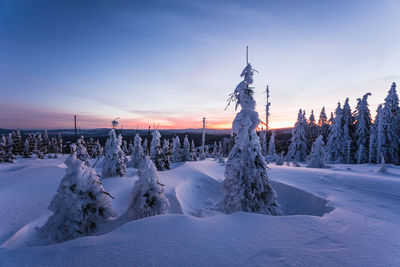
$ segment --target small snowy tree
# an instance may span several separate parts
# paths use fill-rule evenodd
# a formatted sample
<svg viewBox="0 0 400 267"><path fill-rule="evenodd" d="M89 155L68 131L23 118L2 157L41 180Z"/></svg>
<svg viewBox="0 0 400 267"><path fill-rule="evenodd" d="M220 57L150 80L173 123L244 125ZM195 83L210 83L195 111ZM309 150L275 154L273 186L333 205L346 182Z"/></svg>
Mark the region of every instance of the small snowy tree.
<svg viewBox="0 0 400 267"><path fill-rule="evenodd" d="M176 136L173 140L172 148L171 152L172 156L172 162L177 163L182 161L182 158L180 146L180 140L178 136Z"/></svg>
<svg viewBox="0 0 400 267"><path fill-rule="evenodd" d="M291 143L289 146L288 153L288 157L292 159L296 162L301 162L305 160L307 156L307 138L306 134L307 128L307 123L305 118L305 114L303 113L301 109L300 109L298 114L298 118L292 131L292 134Z"/></svg>
<svg viewBox="0 0 400 267"><path fill-rule="evenodd" d="M325 168L325 164L326 156L324 149L324 144L322 135L320 135L315 141L312 146L311 152L309 156L308 157L307 163L307 167L314 168Z"/></svg>
<svg viewBox="0 0 400 267"><path fill-rule="evenodd" d="M217 143L218 142L214 141L213 150L212 157L215 158L217 157L218 151L217 147Z"/></svg>
<svg viewBox="0 0 400 267"><path fill-rule="evenodd" d="M110 129L109 137L106 142L106 148L105 157L103 161L102 174L102 178L119 176L122 177L126 176L126 160L125 155L121 149L122 140L122 136L120 134L117 139L114 129Z"/></svg>
<svg viewBox="0 0 400 267"><path fill-rule="evenodd" d="M197 161L197 156L196 149L193 139L191 142L190 155L190 159L193 161Z"/></svg>
<svg viewBox="0 0 400 267"><path fill-rule="evenodd" d="M152 159L158 171L170 170L170 167L168 156L163 154L161 149L160 138L161 136L158 130L154 130L152 133L153 138L152 136L151 148L150 152L153 157Z"/></svg>
<svg viewBox="0 0 400 267"><path fill-rule="evenodd" d="M276 131L272 131L269 143L267 157L266 157L269 162L275 161L277 158L275 142Z"/></svg>
<svg viewBox="0 0 400 267"><path fill-rule="evenodd" d="M139 134L136 134L134 138L134 144L133 151L131 155L131 161L128 163L130 167L137 168L138 168L141 161L144 157L144 151L142 146L141 143L142 140Z"/></svg>
<svg viewBox="0 0 400 267"><path fill-rule="evenodd" d="M160 141L161 135L157 129L154 129L152 133L152 138L150 146L150 157L154 162L154 160L156 156L159 152L160 146Z"/></svg>
<svg viewBox="0 0 400 267"><path fill-rule="evenodd" d="M243 81L238 84L234 92L231 96L231 100L236 101L236 108L241 105L241 110L236 116L233 122L232 130L236 135L236 142L229 155L225 169L225 179L223 183L223 198L222 202L223 210L227 213L232 213L238 211L252 212L266 214L277 215L281 214L277 200L277 194L268 181L267 170L263 155L261 153L260 142L255 130L260 122L258 114L255 109L256 103L253 97L254 91L250 86L253 82L253 70L251 65L247 64L240 76L243 77Z"/></svg>
<svg viewBox="0 0 400 267"><path fill-rule="evenodd" d="M182 155L182 160L185 161L189 161L191 160L190 151L190 144L187 136L186 134L184 140L183 144Z"/></svg>
<svg viewBox="0 0 400 267"><path fill-rule="evenodd" d="M90 157L85 146L85 143L84 138L82 135L81 138L77 140L77 144L76 148L77 158L83 161L84 161L87 166L91 166L90 159Z"/></svg>
<svg viewBox="0 0 400 267"><path fill-rule="evenodd" d="M26 158L30 158L31 156L29 141L30 140L26 139L24 145L23 157Z"/></svg>
<svg viewBox="0 0 400 267"><path fill-rule="evenodd" d="M158 182L158 180L155 167L152 161L146 156L141 162L139 168L138 173L139 179L136 181L131 193L130 202L126 214L129 219L134 220L157 215L165 214L169 206L169 202L163 193L164 189L163 185Z"/></svg>
<svg viewBox="0 0 400 267"><path fill-rule="evenodd" d="M94 169L88 166L76 157L75 151L65 162L67 167L65 176L61 181L56 193L51 202L49 208L53 214L42 227L38 229L39 235L42 239L47 239L50 243L57 242L62 242L82 236L91 235L98 229L99 225L112 218L115 214L111 208L110 203L110 195L104 190L100 181Z"/></svg>

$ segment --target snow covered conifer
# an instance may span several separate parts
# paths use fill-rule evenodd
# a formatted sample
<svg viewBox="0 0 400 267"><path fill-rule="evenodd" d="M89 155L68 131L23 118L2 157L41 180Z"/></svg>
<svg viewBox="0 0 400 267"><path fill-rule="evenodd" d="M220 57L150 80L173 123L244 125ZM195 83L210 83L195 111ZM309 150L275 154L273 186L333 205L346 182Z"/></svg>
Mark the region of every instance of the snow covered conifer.
<svg viewBox="0 0 400 267"><path fill-rule="evenodd" d="M345 102L343 106L342 113L343 133L344 138L345 142L350 141L352 141L354 137L354 117L353 117L349 103L349 98L346 98Z"/></svg>
<svg viewBox="0 0 400 267"><path fill-rule="evenodd" d="M316 123L315 117L313 111L314 110L312 110L309 118L307 130L308 149L309 152L311 150L312 144L316 139L318 136L318 130L319 132L318 126Z"/></svg>
<svg viewBox="0 0 400 267"><path fill-rule="evenodd" d="M26 158L30 158L31 156L29 141L30 140L26 139L24 145L23 157Z"/></svg>
<svg viewBox="0 0 400 267"><path fill-rule="evenodd" d="M85 146L85 144L83 136L81 136L81 138L77 140L77 144L76 149L77 158L83 161L84 161L87 166L91 166L90 159L90 157Z"/></svg>
<svg viewBox="0 0 400 267"><path fill-rule="evenodd" d="M267 137L266 130L265 132L263 128L262 129L259 134L260 143L262 151L262 154L265 156L267 156L267 148L268 150L267 141Z"/></svg>
<svg viewBox="0 0 400 267"><path fill-rule="evenodd" d="M133 151L131 157L131 161L129 162L129 166L134 168L138 168L141 161L144 157L144 151L142 146L141 143L142 140L139 134L136 134L134 138L134 144Z"/></svg>
<svg viewBox="0 0 400 267"><path fill-rule="evenodd" d="M50 204L49 209L54 213L41 228L38 229L39 235L42 239L46 239L50 242L62 242L82 236L92 235L98 228L100 224L112 218L115 214L110 205L110 198L108 193L104 189L94 169L88 166L82 161L77 158L75 152L68 157L65 163L67 167L66 174L61 181L56 194L53 198Z"/></svg>
<svg viewBox="0 0 400 267"><path fill-rule="evenodd" d="M272 131L269 143L267 156L267 160L270 162L275 161L277 158L275 142L276 131Z"/></svg>
<svg viewBox="0 0 400 267"><path fill-rule="evenodd" d="M291 143L289 146L288 153L288 157L292 159L296 162L301 162L305 160L307 156L307 138L306 134L307 128L307 123L304 114L300 108L298 115L298 118L292 131L292 134Z"/></svg>
<svg viewBox="0 0 400 267"><path fill-rule="evenodd" d="M212 157L215 158L217 157L218 151L217 147L217 143L218 142L214 141L213 150Z"/></svg>
<svg viewBox="0 0 400 267"><path fill-rule="evenodd" d="M143 149L144 155L147 155L148 151L147 153L148 149L148 141L146 137L143 142L143 147L142 145Z"/></svg>
<svg viewBox="0 0 400 267"><path fill-rule="evenodd" d="M139 167L138 172L139 179L136 181L131 193L130 202L126 214L129 219L135 220L152 216L158 215L165 214L169 206L169 202L163 193L164 191L163 185L158 182L156 170L154 165L152 161L146 156L141 162Z"/></svg>
<svg viewBox="0 0 400 267"><path fill-rule="evenodd" d="M322 135L324 143L326 143L329 135L329 132L330 128L329 123L327 119L327 116L325 111L325 107L323 107L320 114L318 122L319 131L319 135Z"/></svg>
<svg viewBox="0 0 400 267"><path fill-rule="evenodd" d="M105 157L103 161L102 172L102 178L118 176L122 177L126 176L126 160L125 155L121 149L122 140L122 136L120 134L117 139L114 129L111 129L109 133L109 137L106 142L106 146Z"/></svg>
<svg viewBox="0 0 400 267"><path fill-rule="evenodd" d="M325 164L326 156L324 149L323 137L320 135L315 141L312 146L311 152L307 160L307 167L314 168L325 168Z"/></svg>
<svg viewBox="0 0 400 267"><path fill-rule="evenodd" d="M335 114L336 115L331 126L331 130L330 133L326 147L327 156L329 160L329 162L336 163L343 163L344 161L344 156L345 142L343 134L342 125L342 110L339 102L338 105L336 109Z"/></svg>
<svg viewBox="0 0 400 267"><path fill-rule="evenodd" d="M160 141L160 139L161 135L157 129L152 132L152 135L151 148L150 152L152 156L152 159L158 171L162 171L170 169L170 166L168 157L162 153Z"/></svg>
<svg viewBox="0 0 400 267"><path fill-rule="evenodd" d="M197 161L197 156L196 149L193 139L191 142L190 155L190 157L192 161Z"/></svg>
<svg viewBox="0 0 400 267"><path fill-rule="evenodd" d="M160 146L160 141L161 135L157 129L154 129L152 133L152 138L150 146L150 157L154 162L154 160L156 156L159 152Z"/></svg>
<svg viewBox="0 0 400 267"><path fill-rule="evenodd" d="M363 99L357 99L357 104L356 109L354 114L355 120L355 142L357 150L356 153L357 164L365 163L368 162L370 136L372 123L370 112L368 105L367 98L372 94L368 93L363 96Z"/></svg>
<svg viewBox="0 0 400 267"><path fill-rule="evenodd" d="M281 214L277 200L277 194L268 181L267 168L261 150L259 139L256 133L256 129L260 121L259 116L255 109L256 103L253 97L254 91L250 86L253 82L253 70L251 65L247 64L240 76L244 79L238 84L230 99L236 101L236 109L240 104L241 110L236 116L233 122L232 130L236 135L236 142L229 155L225 169L225 179L223 183L223 197L222 204L223 210L227 213L232 213L238 211L252 212L266 214L277 215Z"/></svg>
<svg viewBox="0 0 400 267"><path fill-rule="evenodd" d="M187 135L185 135L183 146L182 153L182 160L185 161L189 161L191 160L190 151L190 145Z"/></svg>
<svg viewBox="0 0 400 267"><path fill-rule="evenodd" d="M122 145L121 150L125 153L123 154L128 155L129 151L128 150L128 145L126 141L124 140L122 141Z"/></svg>
<svg viewBox="0 0 400 267"><path fill-rule="evenodd" d="M178 136L176 136L173 140L172 148L171 152L172 162L177 163L182 161L182 158L180 146L180 140Z"/></svg>

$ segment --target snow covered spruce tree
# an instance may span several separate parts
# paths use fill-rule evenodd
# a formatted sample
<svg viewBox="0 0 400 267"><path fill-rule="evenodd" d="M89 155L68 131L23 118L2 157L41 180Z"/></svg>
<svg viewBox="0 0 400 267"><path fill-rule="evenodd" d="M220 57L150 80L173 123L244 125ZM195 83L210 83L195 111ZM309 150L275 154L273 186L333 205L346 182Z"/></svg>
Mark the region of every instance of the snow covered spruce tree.
<svg viewBox="0 0 400 267"><path fill-rule="evenodd" d="M277 158L275 142L276 131L272 131L269 143L267 157L266 157L269 162L272 162L276 160Z"/></svg>
<svg viewBox="0 0 400 267"><path fill-rule="evenodd" d="M381 158L382 150L382 140L384 139L383 134L383 129L381 121L382 121L383 114L382 110L383 106L384 105L380 104L377 109L375 119L373 124L371 128L370 138L369 145L369 163L379 163Z"/></svg>
<svg viewBox="0 0 400 267"><path fill-rule="evenodd" d="M191 142L190 153L190 157L191 161L197 161L197 156L196 149L193 139Z"/></svg>
<svg viewBox="0 0 400 267"><path fill-rule="evenodd" d="M158 180L155 167L152 161L146 156L141 162L139 167L138 172L139 179L135 183L134 187L131 192L130 201L126 214L129 219L134 220L157 215L165 214L169 206L169 202L163 193L164 189L163 185L158 182Z"/></svg>
<svg viewBox="0 0 400 267"><path fill-rule="evenodd" d="M187 135L185 135L183 144L182 155L182 161L191 161L190 152L190 143L188 139Z"/></svg>
<svg viewBox="0 0 400 267"><path fill-rule="evenodd" d="M315 117L312 109L308 122L307 133L308 147L308 151L310 151L312 146L312 144L316 139L318 136L318 126L316 123Z"/></svg>
<svg viewBox="0 0 400 267"><path fill-rule="evenodd" d="M247 64L240 76L243 77L243 81L238 84L228 103L232 100L236 102L236 109L240 104L241 110L236 116L233 122L232 130L236 135L236 142L229 155L225 169L225 179L223 183L223 196L222 205L223 211L229 214L238 211L252 212L266 214L277 215L281 214L277 200L277 194L268 181L267 170L263 155L261 153L260 142L255 130L260 121L259 116L255 109L256 103L253 97L254 91L250 86L253 82L253 70L251 65Z"/></svg>
<svg viewBox="0 0 400 267"><path fill-rule="evenodd" d="M339 102L338 105L335 111L335 117L334 117L327 143L326 148L327 155L329 162L334 163L343 163L344 161L344 150L345 142L343 134L342 123L342 110Z"/></svg>
<svg viewBox="0 0 400 267"><path fill-rule="evenodd" d="M369 147L369 142L372 123L370 112L368 104L367 99L372 93L367 93L361 99L357 99L357 104L354 115L355 119L355 143L357 151L356 152L356 158L357 164L368 163Z"/></svg>
<svg viewBox="0 0 400 267"><path fill-rule="evenodd" d="M121 149L122 140L122 136L120 134L117 139L114 129L111 129L109 133L109 137L106 142L105 149L105 157L103 161L102 172L102 177L104 178L118 176L122 177L126 176L126 160L125 155Z"/></svg>
<svg viewBox="0 0 400 267"><path fill-rule="evenodd" d="M212 158L216 158L218 153L217 143L218 142L214 141L213 149Z"/></svg>
<svg viewBox="0 0 400 267"><path fill-rule="evenodd" d="M51 243L58 242L62 242L82 236L92 235L98 228L100 224L112 218L115 214L110 205L110 196L104 189L94 169L87 165L82 161L78 159L74 151L67 159L65 163L67 167L66 174L61 181L56 194L49 205L49 209L54 213L40 229L38 227L39 237Z"/></svg>
<svg viewBox="0 0 400 267"><path fill-rule="evenodd" d="M84 161L87 166L91 166L89 153L88 152L85 145L84 137L82 135L77 141L76 150L77 158L83 161Z"/></svg>
<svg viewBox="0 0 400 267"><path fill-rule="evenodd" d="M353 162L354 150L354 119L349 103L349 98L346 98L342 111L342 126L343 130L344 146L344 152L345 162L349 164Z"/></svg>
<svg viewBox="0 0 400 267"><path fill-rule="evenodd" d="M172 162L175 163L180 162L182 161L182 157L180 145L180 140L178 136L176 136L173 140L172 148L171 152Z"/></svg>
<svg viewBox="0 0 400 267"><path fill-rule="evenodd" d="M296 163L304 161L306 158L308 153L307 146L307 122L305 118L305 115L301 109L300 109L298 114L298 118L292 131L292 134L291 143L289 146L288 153L288 157L296 162Z"/></svg>
<svg viewBox="0 0 400 267"><path fill-rule="evenodd" d="M330 127L329 124L325 110L325 107L323 107L320 113L318 122L319 134L323 136L323 140L326 144L329 134Z"/></svg>
<svg viewBox="0 0 400 267"><path fill-rule="evenodd" d="M381 153L377 153L377 157L381 155L384 157L386 163L392 163L396 165L400 163L399 155L400 135L400 118L399 120L400 112L399 101L398 96L396 90L396 85L397 84L393 83L390 89L386 98L382 109L381 128L382 133L377 135L380 140L377 142L381 144Z"/></svg>
<svg viewBox="0 0 400 267"><path fill-rule="evenodd" d="M311 152L307 159L307 167L312 168L325 168L326 155L324 149L324 144L322 135L320 135L314 142L312 146Z"/></svg>
<svg viewBox="0 0 400 267"><path fill-rule="evenodd" d="M131 155L131 161L128 163L130 167L137 168L138 168L140 163L144 156L144 151L142 146L141 143L142 140L138 133L136 134L134 138L134 144L133 151Z"/></svg>
<svg viewBox="0 0 400 267"><path fill-rule="evenodd" d="M152 133L152 138L150 150L151 158L155 165L155 166L159 172L160 171L169 170L170 168L168 157L162 153L161 147L160 140L161 135L157 129L155 129Z"/></svg>

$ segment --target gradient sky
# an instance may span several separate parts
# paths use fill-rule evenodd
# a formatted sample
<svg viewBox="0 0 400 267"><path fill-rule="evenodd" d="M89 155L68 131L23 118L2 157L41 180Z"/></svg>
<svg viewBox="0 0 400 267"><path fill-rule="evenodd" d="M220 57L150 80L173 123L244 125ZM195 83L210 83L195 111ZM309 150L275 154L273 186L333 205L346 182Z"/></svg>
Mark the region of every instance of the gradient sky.
<svg viewBox="0 0 400 267"><path fill-rule="evenodd" d="M326 106L328 112L333 111L339 101L349 97L353 109L357 99L367 92L371 92L370 105L372 111L382 102L392 82L400 82L400 0L360 1L170 1L80 1L0 0L0 128L38 129L73 128L72 114L77 114L80 128L109 127L111 118L120 117L120 124L125 128L145 128L149 125L160 124L160 128L200 128L202 116L207 116L209 128L229 128L235 113L233 106L224 111L227 98L240 80L239 75L245 64L245 46L249 46L250 62L259 73L255 75L256 98L261 119L265 118L265 85L269 84L271 92L271 128L293 126L299 108L305 109L308 115L313 108L318 115L322 106Z"/></svg>

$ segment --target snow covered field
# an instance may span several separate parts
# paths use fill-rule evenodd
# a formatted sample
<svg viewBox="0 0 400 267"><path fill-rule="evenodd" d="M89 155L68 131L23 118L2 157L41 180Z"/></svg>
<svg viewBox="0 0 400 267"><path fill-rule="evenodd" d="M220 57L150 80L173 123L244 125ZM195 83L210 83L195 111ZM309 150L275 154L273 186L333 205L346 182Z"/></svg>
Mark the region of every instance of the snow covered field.
<svg viewBox="0 0 400 267"><path fill-rule="evenodd" d="M84 237L51 246L28 246L35 226L42 225L51 214L47 208L65 172L64 158L38 160L30 159L19 159L13 164L0 164L0 266L211 266L400 266L400 167L389 166L387 173L378 172L379 167L367 165L334 165L329 169L316 169L269 165L270 169L269 176L272 184L278 193L278 199L285 216L270 216L238 212L228 216L209 209L222 198L221 185L224 175L224 166L210 159L203 161L175 164L170 171L158 172L160 182L166 185L165 193L171 204L168 214L130 222L104 235ZM130 191L137 179L136 169L128 168L127 178L109 178L103 180L103 186L115 199L112 203L113 208L121 215L128 205Z"/></svg>

